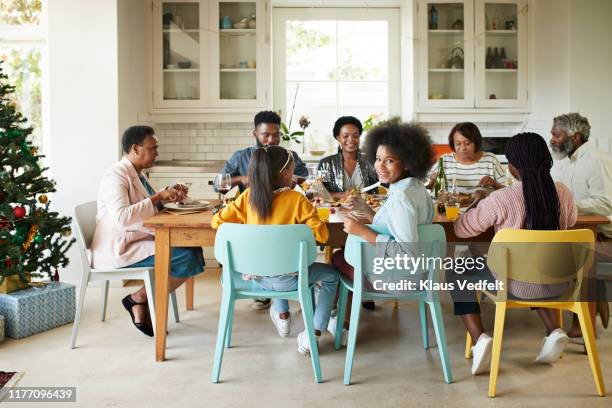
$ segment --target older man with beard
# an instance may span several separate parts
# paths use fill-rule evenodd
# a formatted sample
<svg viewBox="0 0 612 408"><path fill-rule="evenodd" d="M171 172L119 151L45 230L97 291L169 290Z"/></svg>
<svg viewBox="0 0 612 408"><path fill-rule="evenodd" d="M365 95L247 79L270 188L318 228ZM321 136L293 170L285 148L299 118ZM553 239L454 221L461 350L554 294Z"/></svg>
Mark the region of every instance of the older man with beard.
<svg viewBox="0 0 612 408"><path fill-rule="evenodd" d="M612 221L612 159L597 149L594 142L589 141L590 131L590 125L587 118L577 113L567 113L554 118L551 133L550 145L555 162L551 172L553 179L560 181L567 185L573 193L579 214L590 214L606 216ZM597 240L605 244L598 245L597 256L598 261L612 261L612 224L599 225ZM598 293L597 312L602 319L602 323L607 329L609 316L609 306L605 296L605 283L601 280L598 284ZM581 333L576 318L574 324L568 335L575 338L581 338Z"/></svg>

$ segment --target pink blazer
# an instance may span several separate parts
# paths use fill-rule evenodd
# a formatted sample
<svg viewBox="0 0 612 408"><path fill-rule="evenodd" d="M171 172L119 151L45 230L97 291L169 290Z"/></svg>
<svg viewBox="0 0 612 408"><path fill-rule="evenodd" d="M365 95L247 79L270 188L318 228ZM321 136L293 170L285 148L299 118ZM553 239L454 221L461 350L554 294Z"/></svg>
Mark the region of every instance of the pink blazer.
<svg viewBox="0 0 612 408"><path fill-rule="evenodd" d="M142 260L154 254L154 232L143 226L143 222L148 218L154 215L157 211L131 162L124 157L105 172L98 191L96 229L91 246L92 266L96 268L107 267L124 267Z"/></svg>

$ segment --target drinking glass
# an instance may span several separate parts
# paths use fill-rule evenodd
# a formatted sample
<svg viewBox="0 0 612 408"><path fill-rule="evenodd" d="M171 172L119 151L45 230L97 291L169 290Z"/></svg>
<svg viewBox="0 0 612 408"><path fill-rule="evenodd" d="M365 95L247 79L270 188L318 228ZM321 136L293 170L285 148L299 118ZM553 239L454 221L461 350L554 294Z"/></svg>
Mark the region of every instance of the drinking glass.
<svg viewBox="0 0 612 408"><path fill-rule="evenodd" d="M460 212L460 202L457 196L453 194L449 194L449 195L445 203L445 210L446 216L448 220L452 221L456 220L459 216Z"/></svg>
<svg viewBox="0 0 612 408"><path fill-rule="evenodd" d="M219 197L220 205L224 203L224 198L227 193L232 188L231 181L231 175L228 173L218 173L214 180L214 188L219 192Z"/></svg>

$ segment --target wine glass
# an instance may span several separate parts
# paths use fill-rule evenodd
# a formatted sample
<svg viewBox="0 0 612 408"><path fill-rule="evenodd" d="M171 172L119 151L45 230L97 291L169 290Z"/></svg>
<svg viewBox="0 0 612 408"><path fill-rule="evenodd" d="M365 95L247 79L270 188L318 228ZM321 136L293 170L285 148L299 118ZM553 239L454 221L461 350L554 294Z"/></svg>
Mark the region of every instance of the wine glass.
<svg viewBox="0 0 612 408"><path fill-rule="evenodd" d="M215 189L219 192L220 205L223 204L223 200L225 195L232 188L231 181L231 175L228 173L222 173L217 174L214 180L214 185Z"/></svg>

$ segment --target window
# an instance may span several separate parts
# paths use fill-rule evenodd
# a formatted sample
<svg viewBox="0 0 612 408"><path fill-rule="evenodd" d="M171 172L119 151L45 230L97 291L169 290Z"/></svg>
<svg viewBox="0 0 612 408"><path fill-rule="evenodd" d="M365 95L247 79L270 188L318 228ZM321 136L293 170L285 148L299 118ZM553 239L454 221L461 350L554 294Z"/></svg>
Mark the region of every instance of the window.
<svg viewBox="0 0 612 408"><path fill-rule="evenodd" d="M1 0L0 5L0 61L2 61L2 70L9 78L9 82L16 87L14 98L17 108L28 120L28 125L33 127L32 142L41 147L42 133L41 82L41 59L44 42L44 33L42 25L43 5L41 0Z"/></svg>
<svg viewBox="0 0 612 408"><path fill-rule="evenodd" d="M307 131L306 145L326 148L333 141L332 132L333 125L338 116L351 115L363 121L372 114L387 117L400 114L399 13L398 9L315 9L275 8L273 33L274 53L274 109L280 110L287 126L291 120L291 130L298 130L298 118L303 115L309 117L311 124Z"/></svg>

